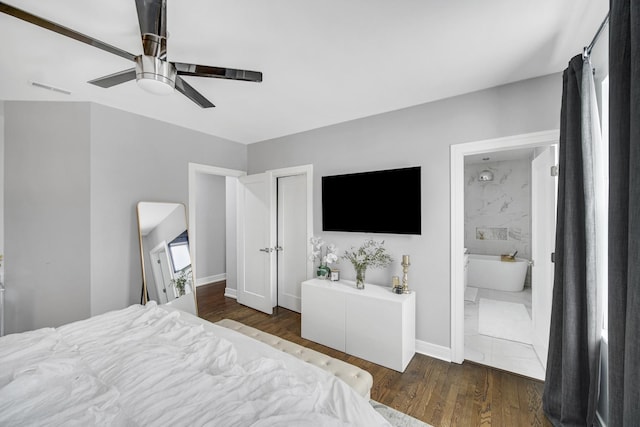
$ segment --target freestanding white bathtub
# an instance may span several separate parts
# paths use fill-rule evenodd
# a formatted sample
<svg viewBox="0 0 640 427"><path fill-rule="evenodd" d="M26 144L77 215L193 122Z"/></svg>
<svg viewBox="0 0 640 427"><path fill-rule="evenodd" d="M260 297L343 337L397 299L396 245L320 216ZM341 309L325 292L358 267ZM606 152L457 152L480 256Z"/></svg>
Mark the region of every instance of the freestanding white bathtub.
<svg viewBox="0 0 640 427"><path fill-rule="evenodd" d="M468 279L468 286L505 291L518 292L523 290L529 261L518 257L514 262L502 261L500 256L469 254Z"/></svg>

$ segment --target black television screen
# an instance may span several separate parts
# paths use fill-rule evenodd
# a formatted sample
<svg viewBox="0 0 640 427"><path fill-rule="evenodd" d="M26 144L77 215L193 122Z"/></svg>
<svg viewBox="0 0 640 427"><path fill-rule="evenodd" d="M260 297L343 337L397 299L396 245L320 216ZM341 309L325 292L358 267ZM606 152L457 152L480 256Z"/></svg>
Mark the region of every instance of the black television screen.
<svg viewBox="0 0 640 427"><path fill-rule="evenodd" d="M419 166L408 168L385 170L322 177L322 215L323 231L339 231L421 235L421 170Z"/></svg>

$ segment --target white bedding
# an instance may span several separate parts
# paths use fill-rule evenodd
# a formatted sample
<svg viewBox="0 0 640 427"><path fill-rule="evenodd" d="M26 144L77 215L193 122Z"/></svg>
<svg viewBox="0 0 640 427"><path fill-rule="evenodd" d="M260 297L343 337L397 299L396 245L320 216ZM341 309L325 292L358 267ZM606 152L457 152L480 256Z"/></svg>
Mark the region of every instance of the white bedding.
<svg viewBox="0 0 640 427"><path fill-rule="evenodd" d="M57 328L46 328L0 338L0 426L44 425L93 426L341 426L345 425L388 426L388 422L374 410L368 402L344 383L329 373L236 332L210 323L191 315L150 302L145 306L136 305Z"/></svg>

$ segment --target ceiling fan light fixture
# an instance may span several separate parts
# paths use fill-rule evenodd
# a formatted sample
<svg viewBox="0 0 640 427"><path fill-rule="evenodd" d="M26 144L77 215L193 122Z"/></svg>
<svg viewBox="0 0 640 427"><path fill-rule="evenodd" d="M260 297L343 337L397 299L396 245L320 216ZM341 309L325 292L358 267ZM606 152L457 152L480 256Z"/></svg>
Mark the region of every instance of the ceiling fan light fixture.
<svg viewBox="0 0 640 427"><path fill-rule="evenodd" d="M168 95L173 93L175 87L176 71L175 67L171 63L162 60L156 57L144 55L141 55L136 58L136 80L138 85L147 92L158 95Z"/></svg>
<svg viewBox="0 0 640 427"><path fill-rule="evenodd" d="M167 61L166 0L135 0L137 15L143 47L143 55L136 55L82 33L9 5L0 0L0 14L6 14L34 25L118 56L129 61L135 62L136 66L91 80L87 82L99 87L108 88L131 81L135 78L138 84L145 90L154 94L171 94L175 89L202 108L211 108L216 106L181 77L184 76L227 79L242 81L259 82L263 81L262 72L221 67L184 63L172 63ZM45 85L39 85L42 87L64 93L68 91L54 89Z"/></svg>
<svg viewBox="0 0 640 427"><path fill-rule="evenodd" d="M155 95L160 95L165 96L173 93L174 89L171 85L162 81L147 77L143 77L136 80L139 87L148 92Z"/></svg>

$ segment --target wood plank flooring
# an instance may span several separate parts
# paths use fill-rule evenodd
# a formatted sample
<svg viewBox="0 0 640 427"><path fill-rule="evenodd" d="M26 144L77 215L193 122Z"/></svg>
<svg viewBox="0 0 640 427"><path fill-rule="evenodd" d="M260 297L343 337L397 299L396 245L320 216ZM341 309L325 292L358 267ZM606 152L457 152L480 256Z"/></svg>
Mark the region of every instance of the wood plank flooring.
<svg viewBox="0 0 640 427"><path fill-rule="evenodd" d="M197 287L198 316L213 322L226 318L232 319L347 362L365 369L373 375L374 383L371 392L371 398L437 427L456 426L506 426L513 427L536 426L552 426L543 413L541 401L544 383L536 380L466 361L462 364L449 363L419 354L415 355L403 374L302 338L300 314L280 307L270 316L237 303L235 299L224 297L225 281Z"/></svg>

